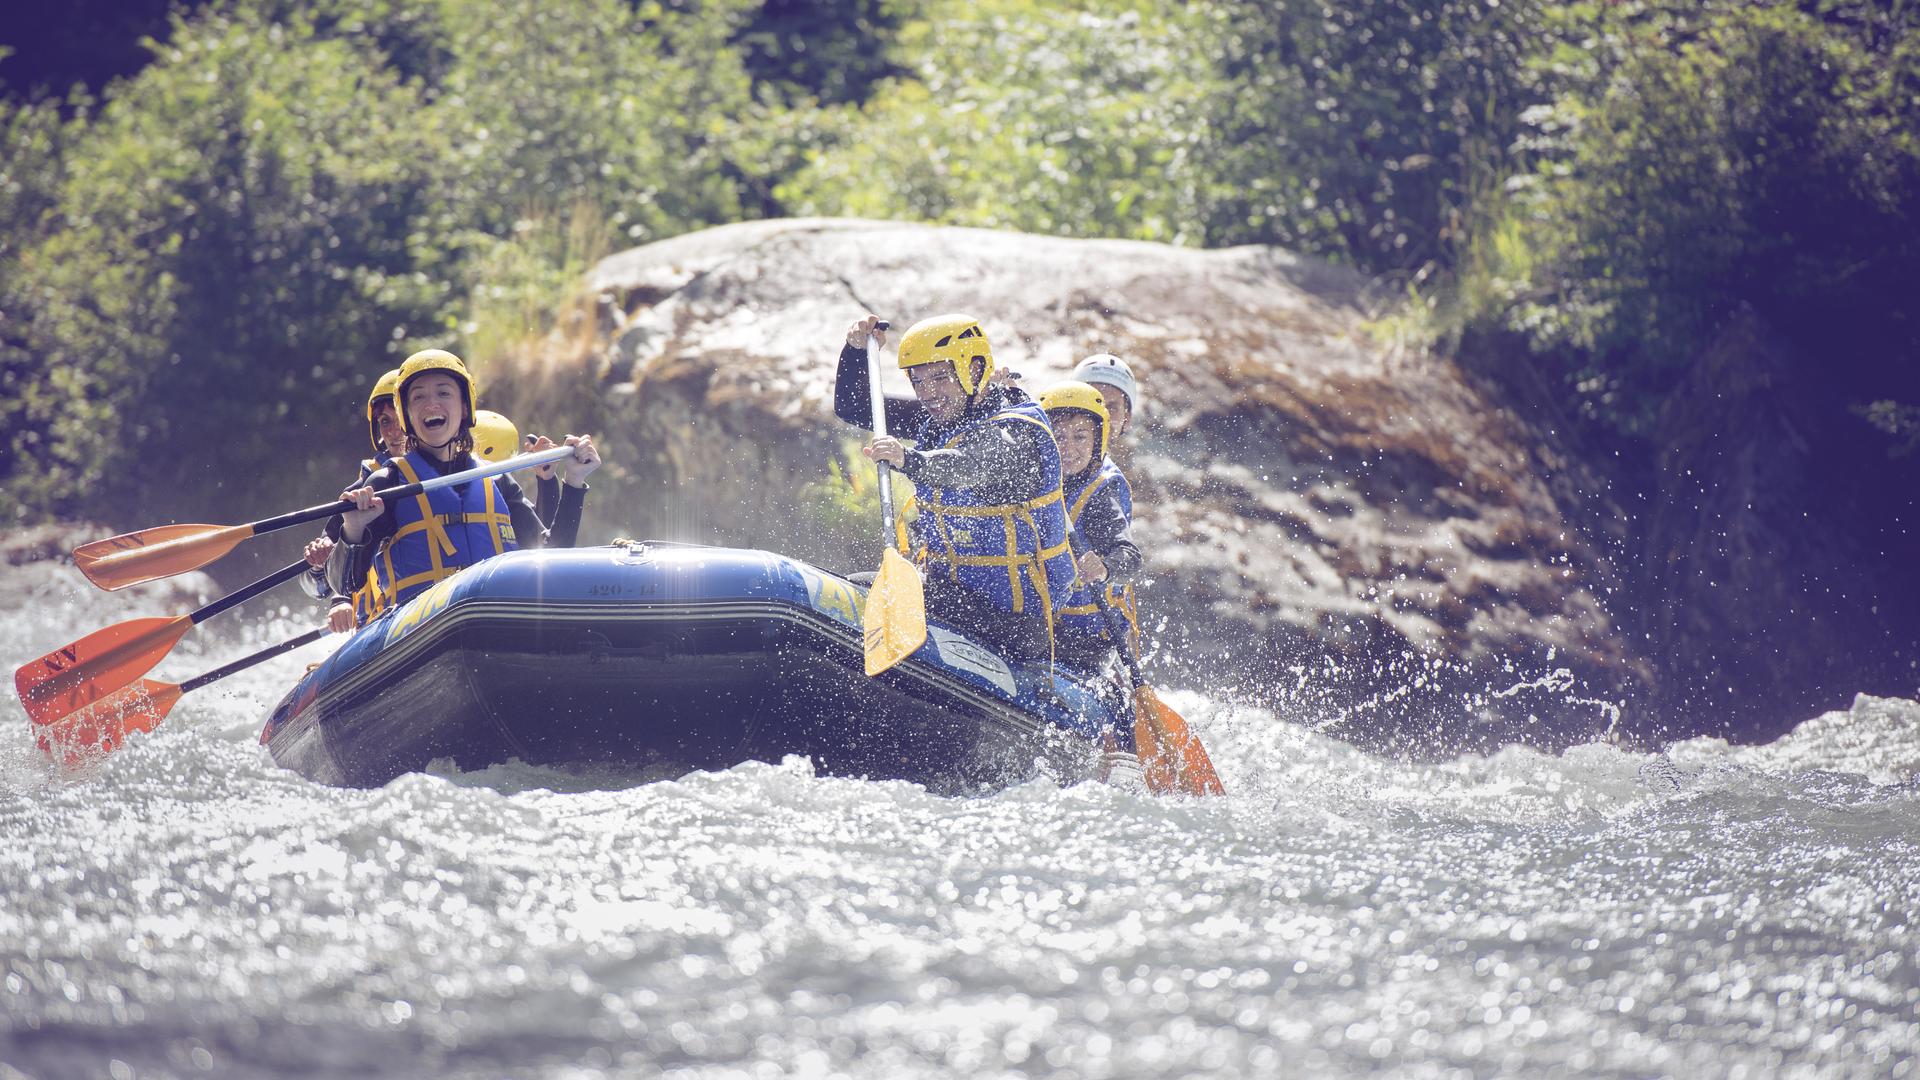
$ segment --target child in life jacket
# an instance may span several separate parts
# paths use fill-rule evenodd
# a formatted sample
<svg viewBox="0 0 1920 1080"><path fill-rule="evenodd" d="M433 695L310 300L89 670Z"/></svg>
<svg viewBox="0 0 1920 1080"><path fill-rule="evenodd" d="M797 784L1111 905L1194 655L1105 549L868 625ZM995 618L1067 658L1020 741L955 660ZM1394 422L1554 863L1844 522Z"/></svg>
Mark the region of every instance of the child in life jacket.
<svg viewBox="0 0 1920 1080"><path fill-rule="evenodd" d="M1072 380L1052 387L1039 395L1039 403L1046 412L1060 450L1066 511L1074 534L1078 582L1070 599L1059 608L1061 652L1071 666L1097 669L1109 648L1124 647L1137 652L1137 621L1130 582L1143 562L1141 552L1131 537L1132 497L1127 480L1109 455L1111 420L1102 393L1092 385ZM1096 589L1107 599L1110 617L1095 600Z"/></svg>

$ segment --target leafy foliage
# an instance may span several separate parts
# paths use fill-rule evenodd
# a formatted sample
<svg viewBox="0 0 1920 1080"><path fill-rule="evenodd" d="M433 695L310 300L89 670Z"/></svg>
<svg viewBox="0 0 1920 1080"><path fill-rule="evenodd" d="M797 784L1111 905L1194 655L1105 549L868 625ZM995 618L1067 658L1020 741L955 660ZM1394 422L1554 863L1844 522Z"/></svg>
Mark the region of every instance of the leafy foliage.
<svg viewBox="0 0 1920 1080"><path fill-rule="evenodd" d="M1537 264L1518 278L1535 291L1509 313L1542 351L1567 357L1589 415L1627 432L1643 431L1661 397L1735 309L1752 307L1808 357L1822 357L1821 382L1856 400L1914 383L1890 375L1889 357L1915 358L1920 346L1905 297L1920 270L1914 227L1920 188L1920 12L1875 3L1731 3L1575 6L1562 13L1565 36L1584 47L1558 51L1560 95L1532 116L1537 163L1509 210Z"/></svg>
<svg viewBox="0 0 1920 1080"><path fill-rule="evenodd" d="M779 200L795 212L902 218L1076 236L1110 236L1192 243L1203 242L1193 168L1202 42L1179 7L1151 4L1033 3L1028 0L991 0L985 3L943 3L903 27L892 53L915 77L886 83L863 111L845 117L840 139L810 156L806 167L778 189Z"/></svg>
<svg viewBox="0 0 1920 1080"><path fill-rule="evenodd" d="M790 104L810 102L826 105L856 104L865 100L880 79L904 74L881 45L893 38L905 18L918 10L918 0L848 0L827 4L817 0L764 0L734 36L746 68L757 88Z"/></svg>
<svg viewBox="0 0 1920 1080"><path fill-rule="evenodd" d="M174 513L264 497L266 485L341 472L322 452L357 413L369 380L416 346L452 345L487 363L558 327L585 265L618 247L759 214L848 214L1195 245L1281 242L1402 283L1418 303L1444 303L1461 324L1510 332L1567 379L1567 399L1612 433L1643 439L1662 396L1737 309L1762 311L1842 403L1897 435L1919 394L1920 344L1905 293L1920 276L1920 8L1874 0L1200 0L1124 0L216 0L179 6L145 69L90 96L0 106L0 516L106 513L142 492L168 492Z"/></svg>
<svg viewBox="0 0 1920 1080"><path fill-rule="evenodd" d="M469 308L502 290L480 279L502 272L535 279L523 256L559 258L734 218L740 207L719 163L728 146L728 118L747 111L748 83L727 43L741 6L721 3L644 27L621 0L527 3L505 13L492 4L406 0L330 0L319 5L233 0L177 21L151 66L108 91L97 113L59 129L42 109L8 108L6 196L8 451L3 483L13 515L111 507L144 492L166 490L178 514L245 496L252 505L270 505L264 485L292 479L323 489L342 464L301 451L307 429L334 430L357 410L372 379L418 345L457 342L462 330L489 323ZM536 223L570 219L581 204L600 235L572 244L527 243Z"/></svg>
<svg viewBox="0 0 1920 1080"><path fill-rule="evenodd" d="M249 472L212 469L218 451L266 462L312 400L351 400L365 358L381 354L397 323L427 316L437 287L415 274L407 221L431 173L405 120L416 95L344 41L311 41L309 24L270 23L239 13L176 27L168 56L119 90L73 145L59 202L65 225L23 256L22 271L38 299L34 328L45 342L42 386L65 401L39 480L47 487L118 499L151 487L179 487L190 464L196 488L243 482ZM192 448L206 455L140 455L140 445ZM280 48L289 39L308 39L304 48Z"/></svg>
<svg viewBox="0 0 1920 1080"><path fill-rule="evenodd" d="M63 122L56 102L43 101L24 105L0 101L0 432L6 433L4 448L9 459L27 468L37 463L62 417L62 397L46 384L42 358L46 346L36 331L37 295L23 272L23 253L40 243L56 228L52 219L63 177L67 139L78 125ZM0 520L19 518L23 510L9 491L0 488ZM74 98L75 109L84 110L86 98Z"/></svg>
<svg viewBox="0 0 1920 1080"><path fill-rule="evenodd" d="M1209 131L1205 171L1215 195L1206 224L1209 244L1263 242L1305 247L1378 272L1404 272L1453 263L1475 197L1497 180L1523 111L1538 98L1537 80L1524 59L1543 44L1540 3L1524 0L1360 0L1333 6L1297 0L1230 0L1213 5L1204 54L1217 59L1202 111Z"/></svg>

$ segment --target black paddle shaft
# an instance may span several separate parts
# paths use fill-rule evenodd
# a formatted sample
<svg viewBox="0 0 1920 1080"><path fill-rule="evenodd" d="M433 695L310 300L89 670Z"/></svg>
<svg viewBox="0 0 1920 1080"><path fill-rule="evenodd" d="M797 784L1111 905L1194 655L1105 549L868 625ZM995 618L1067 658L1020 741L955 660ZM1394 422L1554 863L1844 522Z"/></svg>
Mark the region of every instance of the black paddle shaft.
<svg viewBox="0 0 1920 1080"><path fill-rule="evenodd" d="M1135 689L1146 683L1137 659L1133 655L1127 643L1127 635L1123 628L1116 625L1113 612L1107 599L1104 583L1091 583L1090 588L1095 602L1101 611L1110 635L1115 641L1114 647L1128 670Z"/></svg>
<svg viewBox="0 0 1920 1080"><path fill-rule="evenodd" d="M388 501L410 497L453 484L501 475L558 461L571 455L572 446L559 446L533 454L521 455L503 462L495 462L459 472L374 491L374 495ZM255 536L344 513L356 508L356 503L348 498L253 522L248 527Z"/></svg>
<svg viewBox="0 0 1920 1080"><path fill-rule="evenodd" d="M259 651L181 683L179 688L182 693L194 690L287 652L318 640L329 632L326 628L317 628L299 636Z"/></svg>
<svg viewBox="0 0 1920 1080"><path fill-rule="evenodd" d="M264 577L226 596L212 602L196 610L189 615L190 622L194 625L239 605L297 576L308 568L308 562L303 558Z"/></svg>
<svg viewBox="0 0 1920 1080"><path fill-rule="evenodd" d="M258 535L329 517L356 509L356 504L353 500L343 499L332 503L311 507L255 522L250 526L252 535ZM425 489L424 481L375 490L374 495L386 500L405 498L420 494Z"/></svg>

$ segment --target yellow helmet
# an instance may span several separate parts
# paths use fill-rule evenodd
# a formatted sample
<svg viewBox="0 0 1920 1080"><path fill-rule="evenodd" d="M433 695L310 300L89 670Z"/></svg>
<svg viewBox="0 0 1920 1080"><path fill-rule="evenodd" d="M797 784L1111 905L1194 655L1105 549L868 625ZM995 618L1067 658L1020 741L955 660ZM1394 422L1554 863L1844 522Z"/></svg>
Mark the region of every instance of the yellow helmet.
<svg viewBox="0 0 1920 1080"><path fill-rule="evenodd" d="M505 461L519 450L520 434L513 422L501 414L488 410L480 410L475 413L473 424L474 454L481 459L491 462Z"/></svg>
<svg viewBox="0 0 1920 1080"><path fill-rule="evenodd" d="M384 373L376 382L367 400L365 412L371 442L376 452L380 452L383 448L374 414L375 407L382 399L386 399L398 412L397 393L400 379L399 368ZM391 452L394 448L384 448Z"/></svg>
<svg viewBox="0 0 1920 1080"><path fill-rule="evenodd" d="M950 362L963 392L972 397L987 384L995 368L988 340L978 321L969 315L951 314L924 319L909 328L899 342L898 365L903 370L932 363ZM977 382L973 376L971 361L976 358L984 361Z"/></svg>
<svg viewBox="0 0 1920 1080"><path fill-rule="evenodd" d="M1054 385L1039 395L1038 402L1051 418L1056 411L1077 410L1091 414L1097 420L1099 431L1099 454L1095 459L1095 463L1107 457L1110 419L1103 395L1097 388L1084 382L1068 381Z"/></svg>
<svg viewBox="0 0 1920 1080"><path fill-rule="evenodd" d="M400 367L395 395L401 421L408 434L417 437L412 420L407 411L406 402L407 385L414 379L429 372L442 372L455 378L461 385L464 397L463 433L472 426L476 417L475 404L477 393L473 378L460 358L446 350L430 349L414 353Z"/></svg>

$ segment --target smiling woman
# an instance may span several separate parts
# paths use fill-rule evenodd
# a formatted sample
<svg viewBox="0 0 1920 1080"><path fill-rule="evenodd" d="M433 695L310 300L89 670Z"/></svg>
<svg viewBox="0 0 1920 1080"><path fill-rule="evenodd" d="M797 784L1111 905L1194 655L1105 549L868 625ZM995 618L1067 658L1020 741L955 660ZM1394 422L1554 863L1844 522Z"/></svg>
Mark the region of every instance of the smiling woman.
<svg viewBox="0 0 1920 1080"><path fill-rule="evenodd" d="M407 447L409 451L425 450L441 460L472 449L471 429L474 413L468 384L451 373L429 370L423 373L417 373L407 382L400 406L401 423L407 433Z"/></svg>
<svg viewBox="0 0 1920 1080"><path fill-rule="evenodd" d="M476 395L472 376L458 356L443 350L426 350L409 357L398 372L399 421L405 431L407 452L342 496L357 506L341 517L343 543L335 549L328 570L335 587L365 581L370 570L378 573L380 593L396 606L475 562L522 547L571 547L576 540L586 487L585 478L601 463L590 435L566 436L575 453L565 466L560 502L550 530L543 528L535 507L517 483L508 476L453 487L386 505L376 490L471 468Z"/></svg>

